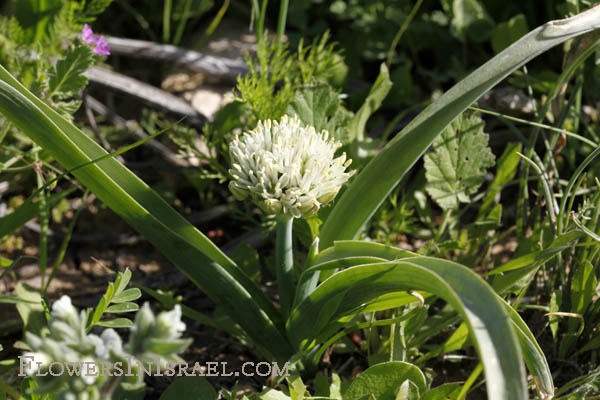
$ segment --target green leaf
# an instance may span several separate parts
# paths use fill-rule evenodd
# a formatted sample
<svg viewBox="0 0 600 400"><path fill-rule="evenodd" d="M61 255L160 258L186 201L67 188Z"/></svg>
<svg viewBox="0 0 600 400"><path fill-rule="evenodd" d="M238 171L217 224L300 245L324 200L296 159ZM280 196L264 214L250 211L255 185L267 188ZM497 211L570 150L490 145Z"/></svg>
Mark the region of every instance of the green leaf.
<svg viewBox="0 0 600 400"><path fill-rule="evenodd" d="M113 297L110 302L116 303L120 303L132 301L136 300L141 297L141 293L140 289L136 288L130 288Z"/></svg>
<svg viewBox="0 0 600 400"><path fill-rule="evenodd" d="M112 319L105 319L99 321L95 324L103 327L114 328L128 328L132 326L133 325L132 321L126 318L116 318Z"/></svg>
<svg viewBox="0 0 600 400"><path fill-rule="evenodd" d="M509 314L511 321L516 332L522 349L525 362L530 373L534 377L534 381L542 398L554 398L554 384L551 372L546 358L535 337L527 325L516 311L504 300L499 295L498 298L505 306Z"/></svg>
<svg viewBox="0 0 600 400"><path fill-rule="evenodd" d="M216 303L224 307L227 312L266 353L269 357L281 361L287 361L294 351L279 329L283 327L282 317L273 304L255 283L250 280L243 271L212 242L172 208L143 182L116 160L110 157L99 145L37 98L0 66L0 112L17 127L47 151L64 167L69 170L105 204L147 238Z"/></svg>
<svg viewBox="0 0 600 400"><path fill-rule="evenodd" d="M570 19L549 22L535 29L472 73L441 96L421 113L377 154L354 179L352 183L338 200L321 230L321 246L326 249L336 240L356 238L376 210L439 134L453 120L482 95L512 72L533 58L551 48L572 38L588 32L596 28L600 13L600 7L594 7Z"/></svg>
<svg viewBox="0 0 600 400"><path fill-rule="evenodd" d="M519 141L516 143L508 143L503 153L500 157L497 162L496 174L493 181L489 186L489 188L482 202L478 214L481 217L488 213L488 212L494 203L497 195L509 181L513 179L515 175L521 159L517 153L521 151L522 145Z"/></svg>
<svg viewBox="0 0 600 400"><path fill-rule="evenodd" d="M139 310L139 306L135 303L127 302L123 302L125 303L121 303L109 306L105 311L105 312L110 313L118 313L131 312Z"/></svg>
<svg viewBox="0 0 600 400"><path fill-rule="evenodd" d="M462 386L460 383L448 383L436 387L427 392L422 398L422 400L456 400L461 390Z"/></svg>
<svg viewBox="0 0 600 400"><path fill-rule="evenodd" d="M159 400L179 400L189 398L189 399L206 400L214 400L218 397L217 393L209 382L204 377L198 376L185 376L177 379L167 387L167 388L161 395Z"/></svg>
<svg viewBox="0 0 600 400"><path fill-rule="evenodd" d="M563 250L571 247L569 243L579 238L582 234L580 231L572 231L562 235L557 238L545 249L538 251L529 253L523 256L513 259L499 267L492 270L487 275L494 275L526 267L534 263L542 263L550 259Z"/></svg>
<svg viewBox="0 0 600 400"><path fill-rule="evenodd" d="M497 54L526 34L529 30L526 18L523 14L518 14L510 19L509 21L498 24L492 33L491 41L492 47Z"/></svg>
<svg viewBox="0 0 600 400"><path fill-rule="evenodd" d="M470 203L470 195L475 193L484 180L486 169L494 165L494 156L488 146L488 135L483 132L484 122L477 114L466 115L464 114L459 117L439 136L433 141L433 147L425 156L425 164L427 184L426 189L430 196L444 209L457 209L460 203Z"/></svg>
<svg viewBox="0 0 600 400"><path fill-rule="evenodd" d="M18 283L15 288L17 298L23 300L18 302L16 306L18 312L23 322L23 330L42 336L42 332L47 330L47 323L42 304L42 298L37 290L21 283Z"/></svg>
<svg viewBox="0 0 600 400"><path fill-rule="evenodd" d="M59 99L63 99L76 96L87 84L88 78L82 74L93 64L94 60L92 51L88 46L82 45L83 46L72 47L68 48L65 54L65 58L58 61L55 66L49 72L49 79L48 86L49 96L55 96Z"/></svg>
<svg viewBox="0 0 600 400"><path fill-rule="evenodd" d="M484 368L489 399L494 400L527 399L527 393L523 360L517 337L508 317L506 309L489 285L470 269L449 261L424 257L411 257L395 262L381 263L354 267L338 272L322 283L303 301L292 310L287 326L287 333L294 344L307 350L317 344L315 340L331 323L351 314L357 309L384 294L412 290L422 290L438 296L447 301L463 319L468 326L473 344L477 350Z"/></svg>
<svg viewBox="0 0 600 400"><path fill-rule="evenodd" d="M313 126L317 132L327 130L333 138L343 143L349 143L350 139L350 135L348 127L352 113L348 111L342 106L338 93L325 83L313 86L306 86L299 88L296 92L294 99L287 107L287 114L291 116L297 115L300 121L304 124Z"/></svg>
<svg viewBox="0 0 600 400"><path fill-rule="evenodd" d="M419 368L414 365L405 362L397 361L393 361L374 365L359 375L359 377L353 380L344 395L344 400L357 400L365 398L375 398L378 400L394 400L401 385L407 380L415 384L418 389L419 393L424 393L426 389L426 381L425 377Z"/></svg>
<svg viewBox="0 0 600 400"><path fill-rule="evenodd" d="M349 128L350 140L356 140L360 142L365 141L365 132L366 124L371 115L378 109L380 108L383 101L389 92L393 84L390 79L389 75L389 71L385 63L382 63L380 67L380 72L367 97L359 110L350 122Z"/></svg>

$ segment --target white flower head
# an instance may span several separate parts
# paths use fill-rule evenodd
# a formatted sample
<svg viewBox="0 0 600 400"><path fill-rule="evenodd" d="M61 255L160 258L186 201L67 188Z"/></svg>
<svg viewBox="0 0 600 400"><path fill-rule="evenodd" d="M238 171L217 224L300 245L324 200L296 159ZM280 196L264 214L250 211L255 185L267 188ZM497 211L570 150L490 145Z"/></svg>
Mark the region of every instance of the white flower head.
<svg viewBox="0 0 600 400"><path fill-rule="evenodd" d="M274 214L282 214L293 217L307 217L317 212L320 207L330 202L337 194L342 185L353 175L354 171L344 172L352 160L346 160L346 153L334 158L335 151L341 144L329 138L326 130L319 133L311 126L302 126L297 117L291 118L283 116L280 122L268 120L259 122L255 130L236 137L230 144L230 152L232 167L229 171L232 177L229 187L236 199L241 200L249 197L266 212Z"/></svg>
<svg viewBox="0 0 600 400"><path fill-rule="evenodd" d="M171 338L175 338L180 337L181 333L185 331L186 327L185 323L181 321L182 312L179 304L176 304L172 310L166 312L162 312L157 316L156 320L157 328L160 333L161 337Z"/></svg>
<svg viewBox="0 0 600 400"><path fill-rule="evenodd" d="M77 315L77 311L72 304L70 297L64 294L59 300L55 301L52 307L51 316L64 320L68 320L73 314Z"/></svg>

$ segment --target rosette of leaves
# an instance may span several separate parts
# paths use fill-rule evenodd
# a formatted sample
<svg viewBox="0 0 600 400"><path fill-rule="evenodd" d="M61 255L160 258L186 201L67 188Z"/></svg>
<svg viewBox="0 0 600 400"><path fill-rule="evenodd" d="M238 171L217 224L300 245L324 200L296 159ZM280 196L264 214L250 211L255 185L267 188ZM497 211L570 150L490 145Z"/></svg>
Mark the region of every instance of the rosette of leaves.
<svg viewBox="0 0 600 400"><path fill-rule="evenodd" d="M434 141L432 147L424 157L427 183L426 189L429 195L445 210L458 208L460 203L471 203L470 195L475 194L483 182L487 168L494 165L495 158L488 145L488 135L483 131L484 123L478 114L462 114L451 123Z"/></svg>

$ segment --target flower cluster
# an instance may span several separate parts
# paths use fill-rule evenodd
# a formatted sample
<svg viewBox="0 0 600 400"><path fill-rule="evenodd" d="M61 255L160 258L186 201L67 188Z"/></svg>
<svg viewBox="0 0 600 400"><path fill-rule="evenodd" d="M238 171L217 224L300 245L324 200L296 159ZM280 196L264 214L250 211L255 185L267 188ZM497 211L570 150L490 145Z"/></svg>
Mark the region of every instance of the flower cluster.
<svg viewBox="0 0 600 400"><path fill-rule="evenodd" d="M91 45L95 45L93 51L99 55L106 56L110 55L110 50L108 44L103 39L102 35L98 36L94 36L92 29L86 24L85 24L82 31L81 37L83 41L87 44Z"/></svg>
<svg viewBox="0 0 600 400"><path fill-rule="evenodd" d="M185 329L185 325L181 320L181 308L177 304L172 311L159 313L156 317L146 302L137 313L128 343L124 344L115 330L111 328L105 330L99 335L85 333L88 314L83 309L79 314L68 296L63 296L53 304L46 334L37 335L29 332L25 332L25 340L31 350L21 357L23 372L33 377L40 393L57 393L57 398L90 399L108 398L106 387L112 387L110 379L120 379L120 375L111 376L112 370L120 364L122 370L128 370L135 379L142 379L139 370L140 366L159 360L163 367L169 362L178 363L184 361L176 354L190 345L192 339L181 339L181 334Z"/></svg>
<svg viewBox="0 0 600 400"><path fill-rule="evenodd" d="M302 126L297 117L291 118L283 116L280 122L268 120L259 122L255 130L241 136L237 135L230 144L230 154L232 167L229 171L232 177L229 187L234 196L239 200L249 197L267 213L284 215L292 217L306 217L318 211L320 207L330 202L337 194L342 185L353 175L354 171L344 172L352 160L346 160L346 153L336 158L334 155L340 144L332 140L328 140L328 131L318 132L311 126Z"/></svg>

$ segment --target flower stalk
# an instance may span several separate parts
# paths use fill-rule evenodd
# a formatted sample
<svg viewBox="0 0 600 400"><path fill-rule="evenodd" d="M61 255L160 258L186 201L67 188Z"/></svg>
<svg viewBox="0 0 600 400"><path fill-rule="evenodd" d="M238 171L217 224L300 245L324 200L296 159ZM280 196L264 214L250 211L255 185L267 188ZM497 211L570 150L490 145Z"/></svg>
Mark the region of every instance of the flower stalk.
<svg viewBox="0 0 600 400"><path fill-rule="evenodd" d="M293 217L281 214L277 217L276 236L276 269L281 311L284 318L288 317L293 304L295 290L294 281L293 247L292 236Z"/></svg>

